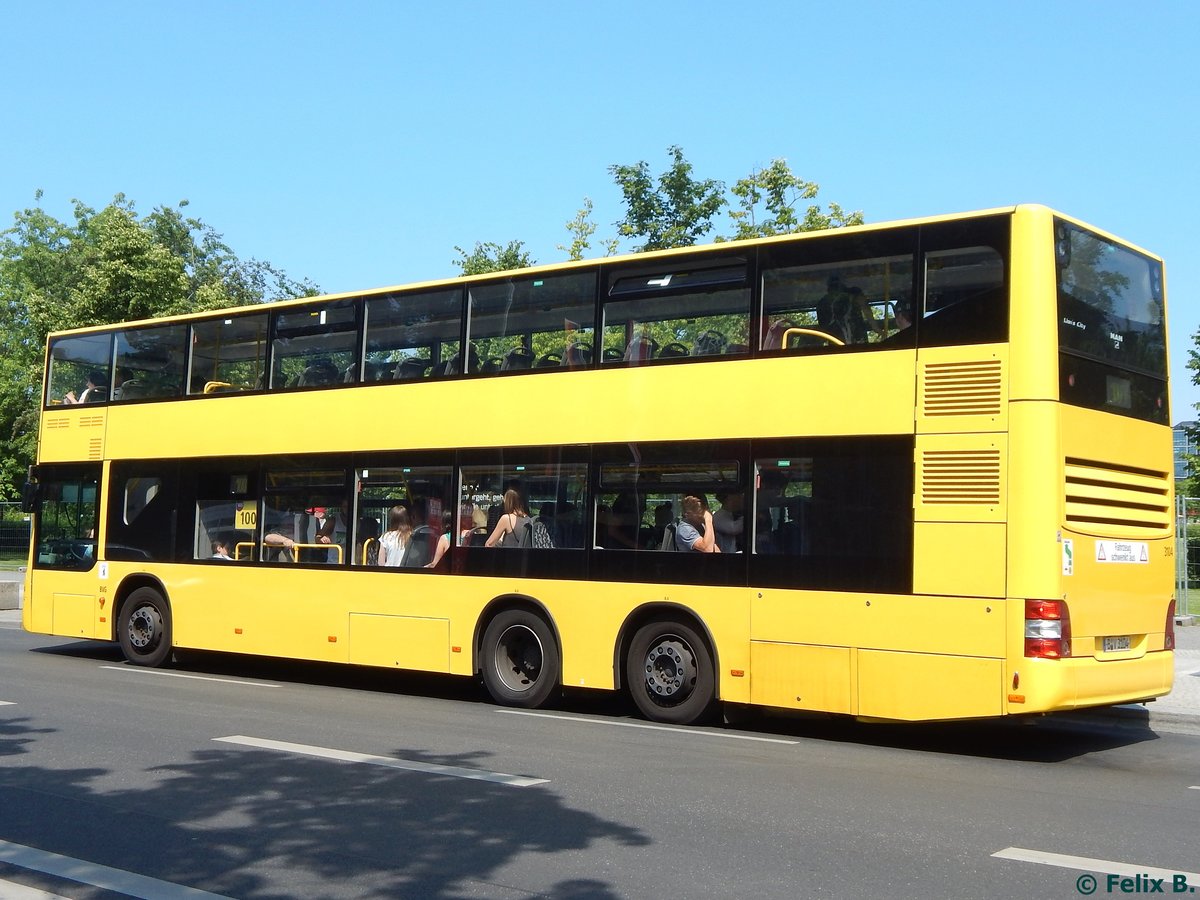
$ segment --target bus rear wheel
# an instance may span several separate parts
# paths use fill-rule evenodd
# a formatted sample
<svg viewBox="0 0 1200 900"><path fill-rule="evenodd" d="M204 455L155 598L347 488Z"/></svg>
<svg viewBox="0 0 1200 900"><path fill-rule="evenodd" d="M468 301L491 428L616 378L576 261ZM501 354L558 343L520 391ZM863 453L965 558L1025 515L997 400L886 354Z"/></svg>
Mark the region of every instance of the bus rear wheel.
<svg viewBox="0 0 1200 900"><path fill-rule="evenodd" d="M527 610L511 609L497 614L489 623L484 633L481 651L483 681L488 692L495 702L505 705L526 708L541 708L552 699L560 685L560 655L552 630L543 618Z"/></svg>
<svg viewBox="0 0 1200 900"><path fill-rule="evenodd" d="M667 619L651 621L639 628L631 642L626 662L627 683L634 703L645 717L654 721L675 724L691 724L706 719L715 709L715 675L712 657L704 640L696 630L683 622Z"/></svg>
<svg viewBox="0 0 1200 900"><path fill-rule="evenodd" d="M160 667L170 659L172 650L172 626L170 608L164 597L155 588L141 587L132 592L122 607L118 622L118 638L125 657L131 664L150 667Z"/></svg>

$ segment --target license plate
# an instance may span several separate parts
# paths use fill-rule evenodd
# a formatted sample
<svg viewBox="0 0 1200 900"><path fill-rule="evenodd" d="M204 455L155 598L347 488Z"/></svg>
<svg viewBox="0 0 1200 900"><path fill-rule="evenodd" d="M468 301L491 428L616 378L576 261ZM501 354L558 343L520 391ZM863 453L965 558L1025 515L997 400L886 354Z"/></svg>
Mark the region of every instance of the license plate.
<svg viewBox="0 0 1200 900"><path fill-rule="evenodd" d="M1126 651L1131 649L1131 636L1112 636L1103 638L1104 653Z"/></svg>

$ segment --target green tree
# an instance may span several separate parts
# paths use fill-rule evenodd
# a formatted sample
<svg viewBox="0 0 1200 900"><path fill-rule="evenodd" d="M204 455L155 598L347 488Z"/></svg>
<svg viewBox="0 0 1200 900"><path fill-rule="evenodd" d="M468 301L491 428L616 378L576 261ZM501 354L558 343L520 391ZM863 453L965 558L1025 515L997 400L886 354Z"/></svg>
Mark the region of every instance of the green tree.
<svg viewBox="0 0 1200 900"><path fill-rule="evenodd" d="M112 203L100 211L74 200L73 223L59 221L38 206L15 213L13 226L0 233L0 332L5 335L6 353L0 356L0 499L14 496L35 453L45 341L49 331L227 307L319 293L309 281L296 281L263 260L240 260L211 227L182 213L186 200L176 208L159 207L143 218L121 194Z"/></svg>
<svg viewBox="0 0 1200 900"><path fill-rule="evenodd" d="M643 161L630 165L611 165L609 170L623 194L626 211L625 218L616 224L621 237L643 239L643 243L635 249L646 251L693 245L711 230L713 219L726 204L724 183L713 179L698 180L692 177L693 166L684 158L682 148L673 145L667 149L672 159L671 166L655 180L650 176L648 163Z"/></svg>
<svg viewBox="0 0 1200 900"><path fill-rule="evenodd" d="M587 251L591 246L591 239L597 229L597 225L590 219L593 209L591 198L585 197L583 206L577 212L575 218L567 222L565 226L572 237L571 245L557 245L557 249L567 252L569 260L576 261L584 259ZM614 254L619 242L617 238L600 240L606 257Z"/></svg>
<svg viewBox="0 0 1200 900"><path fill-rule="evenodd" d="M861 211L846 212L839 204L830 202L825 210L815 201L820 187L793 174L785 159L776 159L764 169L756 169L729 189L735 201L727 199L724 182L713 179L695 179L692 166L678 146L670 146L671 165L655 182L645 161L630 165L615 165L608 168L623 194L627 215L617 226L622 237L643 239L637 250L651 250L692 245L706 238L717 241L737 240L863 224ZM727 208L733 234L712 236L715 218Z"/></svg>
<svg viewBox="0 0 1200 900"><path fill-rule="evenodd" d="M452 264L460 268L464 276L474 275L532 266L536 262L525 249L522 241L512 240L506 246L491 242L476 242L474 249L469 253L458 246L454 248L461 258L452 260Z"/></svg>
<svg viewBox="0 0 1200 900"><path fill-rule="evenodd" d="M801 216L798 206L802 201L815 199L820 191L817 183L804 180L793 174L785 159L777 158L765 169L756 169L747 177L736 182L731 191L737 201L738 209L730 208L729 216L735 228L731 240L749 239L862 224L864 220L861 211L846 213L838 203L830 203L827 213L817 204L806 205Z"/></svg>

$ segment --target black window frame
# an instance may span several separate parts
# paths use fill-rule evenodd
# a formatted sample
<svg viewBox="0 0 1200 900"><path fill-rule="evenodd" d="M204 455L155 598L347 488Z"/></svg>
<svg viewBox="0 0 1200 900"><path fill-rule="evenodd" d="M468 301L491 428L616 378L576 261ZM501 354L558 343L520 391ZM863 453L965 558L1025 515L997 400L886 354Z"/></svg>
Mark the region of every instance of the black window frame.
<svg viewBox="0 0 1200 900"><path fill-rule="evenodd" d="M595 333L599 352L594 354L596 366L609 369L678 364L752 357L754 348L752 340L756 294L756 254L754 249L733 247L721 252L691 253L651 260L633 259L605 266L600 279ZM668 346L654 347L652 357L630 354L633 343L626 335L622 358L606 358L605 335L609 327L608 310L620 304L637 301L652 313L652 302L692 295L717 294L742 290L742 314L746 335L746 344L728 339L722 352L694 354L695 344L679 355L659 356ZM651 284L667 277L672 278L668 284ZM680 319L687 316L673 316L656 320ZM629 318L620 322L628 329ZM738 277L733 277L734 270L743 273Z"/></svg>
<svg viewBox="0 0 1200 900"><path fill-rule="evenodd" d="M701 553L694 551L668 551L645 549L598 548L593 540L589 566L592 580L746 587L748 554ZM737 460L742 494L747 493L747 466L751 441L734 439L686 442L651 442L635 444L607 444L594 447L590 489L591 526L595 535L596 505L600 496L611 492L609 485L602 482L603 466L630 463L643 463L665 467L710 464L715 461ZM712 487L700 487L701 482L675 482L681 488L703 491L709 499L714 493Z"/></svg>

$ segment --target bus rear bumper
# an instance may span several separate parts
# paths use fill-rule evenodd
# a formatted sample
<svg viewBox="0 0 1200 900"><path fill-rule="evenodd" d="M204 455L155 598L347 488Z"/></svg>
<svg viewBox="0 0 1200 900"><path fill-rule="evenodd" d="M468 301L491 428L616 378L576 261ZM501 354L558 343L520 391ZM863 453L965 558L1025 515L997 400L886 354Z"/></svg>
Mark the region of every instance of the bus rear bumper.
<svg viewBox="0 0 1200 900"><path fill-rule="evenodd" d="M1149 652L1137 659L1102 661L1089 657L1054 660L1042 659L1024 659L1016 671L1020 676L1017 688L1008 695L1007 712L1012 714L1061 711L1142 701L1165 695L1170 692L1174 681L1174 653L1170 651Z"/></svg>

